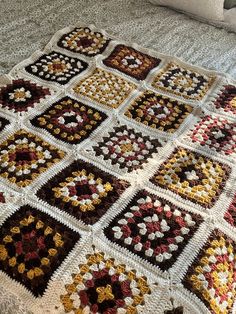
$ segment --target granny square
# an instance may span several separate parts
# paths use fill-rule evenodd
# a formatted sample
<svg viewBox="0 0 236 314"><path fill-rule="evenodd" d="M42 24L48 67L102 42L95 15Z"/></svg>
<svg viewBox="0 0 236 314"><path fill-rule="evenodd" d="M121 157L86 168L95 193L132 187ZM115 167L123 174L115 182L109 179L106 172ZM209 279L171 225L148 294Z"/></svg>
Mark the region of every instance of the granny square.
<svg viewBox="0 0 236 314"><path fill-rule="evenodd" d="M215 110L220 111L227 114L235 115L236 113L236 86L230 85L226 85L218 97L212 105L211 103L211 108L213 108Z"/></svg>
<svg viewBox="0 0 236 314"><path fill-rule="evenodd" d="M57 45L62 48L91 57L101 53L105 50L110 40L110 39L101 33L100 32L92 31L90 28L86 27L77 27L79 28L75 28L70 32L63 35L58 42Z"/></svg>
<svg viewBox="0 0 236 314"><path fill-rule="evenodd" d="M187 134L187 138L193 143L199 144L203 147L207 147L213 151L229 156L235 156L236 152L236 123L230 121L224 118L220 117L214 117L207 115L200 120Z"/></svg>
<svg viewBox="0 0 236 314"><path fill-rule="evenodd" d="M85 96L91 100L110 108L118 108L136 87L135 84L132 83L117 75L99 68L96 68L92 74L83 80L79 83L73 88L74 92L78 95Z"/></svg>
<svg viewBox="0 0 236 314"><path fill-rule="evenodd" d="M148 74L154 67L158 66L161 61L160 59L157 59L148 55L138 51L134 48L123 45L117 45L113 51L103 62L106 66L114 68L138 80L144 80Z"/></svg>
<svg viewBox="0 0 236 314"><path fill-rule="evenodd" d="M136 132L134 129L126 127L125 125L121 125L113 128L108 136L103 137L93 148L95 155L101 157L105 161L109 161L111 165L118 166L119 169L129 172L142 168L145 163L147 163L149 158L152 158L153 154L157 152L158 148L162 146L160 142L156 139L152 139L148 136L142 135L142 132Z"/></svg>
<svg viewBox="0 0 236 314"><path fill-rule="evenodd" d="M117 179L113 176L86 162L77 160L59 173L50 179L37 193L38 197L42 199L51 205L57 207L78 219L80 219L87 224L95 224L117 200L129 184L125 181Z"/></svg>
<svg viewBox="0 0 236 314"><path fill-rule="evenodd" d="M172 62L171 62L166 65L164 69L157 74L152 83L152 86L167 93L174 94L190 100L196 100L198 101L202 99L208 91L210 87L211 87L215 80L215 76L208 76L205 74L188 69L177 64Z"/></svg>
<svg viewBox="0 0 236 314"><path fill-rule="evenodd" d="M40 211L28 205L20 208L4 222L1 228L0 239L0 269L9 276L20 283L36 296L39 296L43 294L53 273L60 265L79 239L80 235L54 219L47 214Z"/></svg>
<svg viewBox="0 0 236 314"><path fill-rule="evenodd" d="M125 116L139 123L141 123L156 130L168 133L174 133L180 127L183 122L189 115L193 111L193 107L170 98L150 91L144 91L140 96L130 103L125 112Z"/></svg>
<svg viewBox="0 0 236 314"><path fill-rule="evenodd" d="M72 274L72 281L65 285L65 294L61 295L61 303L63 304L64 310L67 313L74 311L75 313L81 311L91 313L138 313L137 310L141 308L145 303L146 296L150 294L150 288L146 277L137 275L135 270L129 268L125 265L119 263L112 258L106 257L103 251L94 251L95 253L87 255L87 261L83 264L79 265L79 272Z"/></svg>
<svg viewBox="0 0 236 314"><path fill-rule="evenodd" d="M159 168L151 179L152 183L163 188L171 191L184 198L200 205L206 208L212 207L218 199L228 178L231 171L229 166L213 160L200 154L181 147L174 149L174 151Z"/></svg>
<svg viewBox="0 0 236 314"><path fill-rule="evenodd" d="M211 313L232 313L232 309L236 294L236 246L233 240L218 230L215 230L211 235L199 254L195 259L192 265L190 266L185 278L184 283L187 288L201 299Z"/></svg>
<svg viewBox="0 0 236 314"><path fill-rule="evenodd" d="M28 111L28 109L34 107L39 104L42 100L45 100L50 94L51 96L51 91L47 88L43 87L36 83L32 81L21 79L17 79L6 85L0 88L0 107L9 110L13 112L21 112Z"/></svg>
<svg viewBox="0 0 236 314"><path fill-rule="evenodd" d="M15 184L19 187L24 187L30 184L42 173L61 160L66 154L64 151L58 149L53 145L52 145L35 135L24 130L19 130L0 144L0 176Z"/></svg>
<svg viewBox="0 0 236 314"><path fill-rule="evenodd" d="M132 199L126 207L120 214L116 216L105 230L105 234L109 240L116 243L155 265L157 265L164 271L171 267L190 240L200 224L202 220L198 215L191 214L166 201L143 190L139 192Z"/></svg>
<svg viewBox="0 0 236 314"><path fill-rule="evenodd" d="M78 144L89 136L108 116L102 112L73 99L69 97L64 97L55 103L51 106L44 112L34 118L31 122L34 126L45 129L56 138L60 140L64 141L70 144Z"/></svg>
<svg viewBox="0 0 236 314"><path fill-rule="evenodd" d="M58 83L62 85L66 84L74 77L79 74L87 68L87 63L79 59L70 57L61 53L56 52L52 52L44 55L34 62L26 67L25 70L31 74L40 78L44 80Z"/></svg>

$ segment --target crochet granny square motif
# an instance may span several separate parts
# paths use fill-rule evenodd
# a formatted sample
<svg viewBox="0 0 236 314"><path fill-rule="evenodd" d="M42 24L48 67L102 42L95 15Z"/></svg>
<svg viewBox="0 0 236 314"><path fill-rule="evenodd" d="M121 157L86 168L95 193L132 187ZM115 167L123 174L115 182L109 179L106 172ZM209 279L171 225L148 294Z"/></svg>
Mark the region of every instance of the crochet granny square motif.
<svg viewBox="0 0 236 314"><path fill-rule="evenodd" d="M222 192L223 187L229 176L230 172L230 167L219 162L212 160L211 159L193 151L179 147L175 149L173 153L168 157L164 163L162 163L157 171L151 179L151 182L156 185L174 192L184 198L200 205L206 208L212 207L219 197Z"/></svg>
<svg viewBox="0 0 236 314"><path fill-rule="evenodd" d="M0 107L11 111L16 113L18 112L22 112L26 111L30 108L34 107L40 104L41 101L46 100L52 93L49 88L42 87L42 86L35 82L23 79L17 79L6 85L0 88Z"/></svg>
<svg viewBox="0 0 236 314"><path fill-rule="evenodd" d="M208 76L202 73L194 71L190 69L182 67L175 63L172 62L167 64L165 68L158 73L155 77L152 83L153 87L161 90L168 93L177 95L187 99L194 100L201 100L205 95L214 82L216 77L212 76Z"/></svg>
<svg viewBox="0 0 236 314"><path fill-rule="evenodd" d="M19 187L24 187L30 184L42 173L61 160L67 154L64 152L35 135L24 130L19 130L0 144L0 177L6 179L10 182L15 184Z"/></svg>
<svg viewBox="0 0 236 314"><path fill-rule="evenodd" d="M57 43L58 46L73 52L82 54L86 56L91 56L91 57L101 53L105 50L109 42L109 38L101 33L96 31L92 31L90 28L86 27L81 27L73 29L71 32L63 35Z"/></svg>
<svg viewBox="0 0 236 314"><path fill-rule="evenodd" d="M223 89L219 94L216 100L211 103L209 107L215 111L217 112L219 111L223 113L231 115L235 115L236 113L236 86L232 85L225 85Z"/></svg>
<svg viewBox="0 0 236 314"><path fill-rule="evenodd" d="M181 125L193 110L192 106L178 102L178 101L150 91L145 91L128 106L125 112L125 116L137 122L162 132L170 133L174 133Z"/></svg>
<svg viewBox="0 0 236 314"><path fill-rule="evenodd" d="M30 64L25 68L27 72L44 80L51 82L56 82L62 85L66 84L74 77L79 74L87 68L87 63L77 58L73 58L58 52L51 52L51 53L44 55L37 59L34 63Z"/></svg>
<svg viewBox="0 0 236 314"><path fill-rule="evenodd" d="M150 289L147 278L144 276L138 276L135 270L129 268L125 265L118 262L112 258L105 256L104 252L95 250L94 253L87 255L85 263L79 265L79 272L72 274L72 280L65 285L65 293L61 295L61 302L66 313L84 311L88 311L88 313L137 313L138 308L142 308L145 302L145 297L150 294Z"/></svg>
<svg viewBox="0 0 236 314"><path fill-rule="evenodd" d="M145 191L141 191L136 195L121 213L117 216L113 220L105 230L106 236L111 240L128 249L142 258L154 264L159 266L162 270L166 270L171 267L197 229L201 219L198 215L192 215L170 203ZM198 220L198 226L196 222Z"/></svg>
<svg viewBox="0 0 236 314"><path fill-rule="evenodd" d="M189 269L185 278L184 283L187 287L203 301L211 313L231 313L236 293L236 266L235 262L236 250L235 242L230 238L218 230L214 230L207 242L201 250L199 254L195 259L194 262Z"/></svg>
<svg viewBox="0 0 236 314"><path fill-rule="evenodd" d="M24 285L36 296L42 295L53 272L58 268L80 237L78 233L74 232L48 215L28 205L20 208L4 222L1 228L0 241L0 269L7 273L10 277Z"/></svg>
<svg viewBox="0 0 236 314"><path fill-rule="evenodd" d="M134 84L117 75L107 71L97 68L91 75L84 79L79 83L73 89L76 94L77 95L86 97L93 101L97 102L103 105L114 109L119 107L125 100L135 88Z"/></svg>
<svg viewBox="0 0 236 314"><path fill-rule="evenodd" d="M77 144L88 137L107 117L107 115L100 111L86 105L69 97L66 97L61 99L48 108L45 112L35 117L31 122L35 126L40 128L45 129L56 138L60 140L64 141L70 144Z"/></svg>
<svg viewBox="0 0 236 314"><path fill-rule="evenodd" d="M110 206L117 201L119 197L129 185L126 181L116 179L116 177L110 175L88 163L81 161L75 161L75 162L63 170L46 183L38 192L37 195L51 205L55 206L88 224L93 224L99 220L106 212Z"/></svg>
<svg viewBox="0 0 236 314"><path fill-rule="evenodd" d="M157 59L148 55L138 51L134 48L122 45L117 45L113 51L103 62L106 66L111 67L120 71L138 80L144 80L148 74L154 67L158 66L161 61L160 59Z"/></svg>
<svg viewBox="0 0 236 314"><path fill-rule="evenodd" d="M100 157L106 162L110 161L111 165L118 166L119 169L129 172L142 168L144 164L148 162L148 158L152 158L153 154L158 152L158 148L162 146L160 142L156 139L152 139L148 136L145 136L131 128L127 128L124 124L113 128L108 134L108 136L104 136L99 142L95 144L92 148L96 156Z"/></svg>
<svg viewBox="0 0 236 314"><path fill-rule="evenodd" d="M197 145L201 144L201 147L206 147L218 153L221 153L228 156L235 156L236 152L236 123L230 121L224 118L220 117L213 117L208 115L203 117L188 133L185 140L189 140Z"/></svg>

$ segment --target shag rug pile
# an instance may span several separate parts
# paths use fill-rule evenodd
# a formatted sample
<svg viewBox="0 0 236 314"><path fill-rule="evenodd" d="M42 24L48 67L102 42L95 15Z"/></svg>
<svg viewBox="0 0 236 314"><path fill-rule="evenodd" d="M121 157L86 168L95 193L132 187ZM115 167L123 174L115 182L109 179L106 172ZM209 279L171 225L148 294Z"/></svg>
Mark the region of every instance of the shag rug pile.
<svg viewBox="0 0 236 314"><path fill-rule="evenodd" d="M152 314L211 313L226 314L234 312L236 292L236 207L235 189L236 171L235 165L236 149L236 83L227 75L191 66L178 59L148 50L116 39L92 25L86 26L81 23L56 33L43 51L38 51L0 78L0 203L0 286L18 298L30 313L121 314L148 313Z"/></svg>

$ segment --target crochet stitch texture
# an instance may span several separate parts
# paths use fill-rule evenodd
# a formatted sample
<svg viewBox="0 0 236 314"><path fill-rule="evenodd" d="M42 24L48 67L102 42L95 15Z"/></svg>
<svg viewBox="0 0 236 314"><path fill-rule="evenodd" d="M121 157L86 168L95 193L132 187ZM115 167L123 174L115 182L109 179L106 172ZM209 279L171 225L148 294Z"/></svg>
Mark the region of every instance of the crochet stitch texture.
<svg viewBox="0 0 236 314"><path fill-rule="evenodd" d="M32 313L119 314L149 313L154 314L200 314L209 313L226 314L235 312L236 270L236 170L235 166L236 146L236 82L226 75L197 68L177 59L117 40L95 26L79 24L57 32L44 50L36 53L12 69L10 73L0 78L0 286L9 293L15 294Z"/></svg>

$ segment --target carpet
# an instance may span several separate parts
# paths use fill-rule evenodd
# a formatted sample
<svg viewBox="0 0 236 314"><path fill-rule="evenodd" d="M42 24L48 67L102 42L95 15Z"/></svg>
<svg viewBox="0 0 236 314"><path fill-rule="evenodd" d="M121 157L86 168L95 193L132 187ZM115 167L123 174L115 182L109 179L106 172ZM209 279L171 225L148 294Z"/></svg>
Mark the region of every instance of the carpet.
<svg viewBox="0 0 236 314"><path fill-rule="evenodd" d="M37 51L28 59L15 66L9 74L0 77L0 129L1 133L0 154L0 281L2 288L16 296L30 313L74 313L78 314L97 313L111 314L158 313L230 313L235 311L236 279L236 202L235 198L236 110L236 82L227 75L193 66L178 59L119 40L92 25L77 24L56 33L43 51Z"/></svg>

